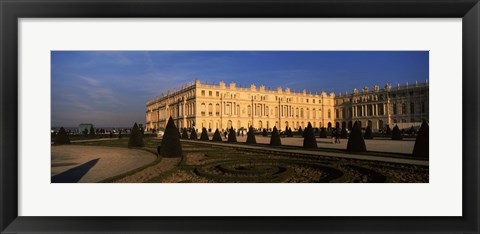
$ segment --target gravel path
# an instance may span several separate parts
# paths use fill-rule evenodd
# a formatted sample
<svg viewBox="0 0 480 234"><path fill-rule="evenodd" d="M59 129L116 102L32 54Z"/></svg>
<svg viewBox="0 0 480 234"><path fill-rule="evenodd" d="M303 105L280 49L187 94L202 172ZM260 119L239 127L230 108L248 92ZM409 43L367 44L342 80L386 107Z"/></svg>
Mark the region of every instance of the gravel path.
<svg viewBox="0 0 480 234"><path fill-rule="evenodd" d="M407 139L400 141L390 140L386 138L384 139L379 139L365 140L366 146L368 151L376 151L383 152L398 153L411 154L415 143L415 139ZM320 138L316 135L317 146L323 148L342 149L346 149L348 139L341 139L339 144L333 144L331 138ZM299 137L290 137L286 138L281 138L282 145L303 146L303 138ZM266 137L256 135L256 139L257 143L265 144L269 144L270 140L270 136ZM246 136L237 136L237 142L246 142ZM222 140L225 141L224 137Z"/></svg>
<svg viewBox="0 0 480 234"><path fill-rule="evenodd" d="M79 182L82 183L94 183L113 176L124 173L147 164L155 160L157 155L141 150L115 147L93 146L69 145L64 145L60 146L51 146L51 169L52 183L62 182L71 183Z"/></svg>

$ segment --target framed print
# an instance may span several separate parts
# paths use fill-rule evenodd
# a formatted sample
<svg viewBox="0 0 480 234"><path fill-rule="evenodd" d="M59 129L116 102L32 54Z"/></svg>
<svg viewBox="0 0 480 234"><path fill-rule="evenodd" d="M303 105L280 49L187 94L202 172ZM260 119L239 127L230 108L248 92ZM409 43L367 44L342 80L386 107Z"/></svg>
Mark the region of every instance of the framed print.
<svg viewBox="0 0 480 234"><path fill-rule="evenodd" d="M1 233L56 232L160 233L171 232L326 232L431 232L478 233L478 45L479 1L320 1L196 1L39 1L2 1L1 132Z"/></svg>

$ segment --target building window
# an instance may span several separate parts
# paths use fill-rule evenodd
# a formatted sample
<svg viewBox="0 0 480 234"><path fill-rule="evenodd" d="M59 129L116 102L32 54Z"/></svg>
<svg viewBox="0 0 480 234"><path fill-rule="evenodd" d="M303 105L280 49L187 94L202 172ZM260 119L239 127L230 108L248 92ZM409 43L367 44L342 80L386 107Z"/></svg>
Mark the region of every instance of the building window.
<svg viewBox="0 0 480 234"><path fill-rule="evenodd" d="M335 118L339 118L339 111L340 110L336 109L335 116Z"/></svg>
<svg viewBox="0 0 480 234"><path fill-rule="evenodd" d="M205 90L202 90L201 93L202 96L205 96Z"/></svg>
<svg viewBox="0 0 480 234"><path fill-rule="evenodd" d="M218 98L219 96L219 92L217 90L216 95Z"/></svg>
<svg viewBox="0 0 480 234"><path fill-rule="evenodd" d="M217 103L215 108L216 116L219 116L220 114L220 105L218 104Z"/></svg>
<svg viewBox="0 0 480 234"><path fill-rule="evenodd" d="M201 106L201 115L204 116L205 116L205 103L202 103Z"/></svg>
<svg viewBox="0 0 480 234"><path fill-rule="evenodd" d="M315 99L313 99L312 102L315 103Z"/></svg>
<svg viewBox="0 0 480 234"><path fill-rule="evenodd" d="M247 108L248 109L247 111L249 118L251 116L252 108L249 104Z"/></svg>
<svg viewBox="0 0 480 234"><path fill-rule="evenodd" d="M400 114L406 114L406 104L404 103L402 103L402 113Z"/></svg>
<svg viewBox="0 0 480 234"><path fill-rule="evenodd" d="M414 104L412 101L410 104L410 114L414 114Z"/></svg>
<svg viewBox="0 0 480 234"><path fill-rule="evenodd" d="M213 105L210 103L208 106L208 115L211 116L213 115Z"/></svg>
<svg viewBox="0 0 480 234"><path fill-rule="evenodd" d="M331 110L328 110L328 118L331 118Z"/></svg>
<svg viewBox="0 0 480 234"><path fill-rule="evenodd" d="M396 115L397 113L397 105L395 104L393 104L393 114Z"/></svg>
<svg viewBox="0 0 480 234"><path fill-rule="evenodd" d="M209 95L211 98L212 95L212 91L209 91Z"/></svg>
<svg viewBox="0 0 480 234"><path fill-rule="evenodd" d="M306 99L306 103L309 103L309 99Z"/></svg>

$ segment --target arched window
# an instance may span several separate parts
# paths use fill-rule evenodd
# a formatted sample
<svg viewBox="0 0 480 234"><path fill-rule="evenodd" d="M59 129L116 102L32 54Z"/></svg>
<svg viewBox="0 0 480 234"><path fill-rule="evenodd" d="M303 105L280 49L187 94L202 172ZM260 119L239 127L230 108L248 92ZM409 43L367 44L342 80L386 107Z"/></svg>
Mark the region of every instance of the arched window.
<svg viewBox="0 0 480 234"><path fill-rule="evenodd" d="M220 104L217 103L215 107L215 111L217 117L218 116L220 115Z"/></svg>
<svg viewBox="0 0 480 234"><path fill-rule="evenodd" d="M201 106L201 115L204 116L205 116L205 109L206 107L205 103L202 103Z"/></svg>
<svg viewBox="0 0 480 234"><path fill-rule="evenodd" d="M211 116L213 115L213 104L210 103L208 106L208 115Z"/></svg>

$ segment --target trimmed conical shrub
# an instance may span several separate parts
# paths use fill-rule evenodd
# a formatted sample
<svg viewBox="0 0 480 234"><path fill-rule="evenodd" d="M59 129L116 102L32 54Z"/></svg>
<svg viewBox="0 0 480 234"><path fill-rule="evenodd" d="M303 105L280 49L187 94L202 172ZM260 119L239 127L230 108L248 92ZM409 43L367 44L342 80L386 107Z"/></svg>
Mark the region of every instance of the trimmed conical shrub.
<svg viewBox="0 0 480 234"><path fill-rule="evenodd" d="M367 151L366 148L365 142L363 138L360 126L359 126L358 122L355 122L353 126L348 140L347 147L347 151L354 152L363 152Z"/></svg>
<svg viewBox="0 0 480 234"><path fill-rule="evenodd" d="M303 136L303 131L301 126L300 126L297 133L298 135Z"/></svg>
<svg viewBox="0 0 480 234"><path fill-rule="evenodd" d="M91 138L95 138L96 136L95 130L93 126L91 126L89 132L89 137Z"/></svg>
<svg viewBox="0 0 480 234"><path fill-rule="evenodd" d="M228 140L226 141L231 142L237 142L236 135L234 130L233 127L231 127L228 135Z"/></svg>
<svg viewBox="0 0 480 234"><path fill-rule="evenodd" d="M177 132L178 132L178 130L173 121L172 117L170 117L167 124L160 147L158 151L159 155L163 157L173 158L178 157L182 157L183 152L179 136Z"/></svg>
<svg viewBox="0 0 480 234"><path fill-rule="evenodd" d="M327 135L326 128L322 127L320 131L319 137L322 138L327 138Z"/></svg>
<svg viewBox="0 0 480 234"><path fill-rule="evenodd" d="M304 135L303 148L317 148L317 144L314 131L310 122L309 122L307 127L304 132Z"/></svg>
<svg viewBox="0 0 480 234"><path fill-rule="evenodd" d="M181 139L188 139L188 133L186 128L183 128L183 130L182 134Z"/></svg>
<svg viewBox="0 0 480 234"><path fill-rule="evenodd" d="M206 128L202 128L202 132L201 135L200 140L205 141L209 141L209 139L208 135L207 130Z"/></svg>
<svg viewBox="0 0 480 234"><path fill-rule="evenodd" d="M389 126L390 125L387 125L386 130L386 135L389 136L391 135L391 130Z"/></svg>
<svg viewBox="0 0 480 234"><path fill-rule="evenodd" d="M274 127L271 135L270 144L272 146L281 146L281 141L280 136L276 127L275 125Z"/></svg>
<svg viewBox="0 0 480 234"><path fill-rule="evenodd" d="M411 127L408 132L410 134L414 134L415 133L415 129L414 126L411 126ZM423 125L423 122L422 123Z"/></svg>
<svg viewBox="0 0 480 234"><path fill-rule="evenodd" d="M340 136L342 139L346 139L347 137L347 132L345 127L343 128L342 129L340 135Z"/></svg>
<svg viewBox="0 0 480 234"><path fill-rule="evenodd" d="M247 134L247 138L246 143L249 144L256 144L256 139L254 134L253 127L250 127L248 132Z"/></svg>
<svg viewBox="0 0 480 234"><path fill-rule="evenodd" d="M215 142L222 142L222 138L218 129L219 128L217 128L212 138L212 141Z"/></svg>
<svg viewBox="0 0 480 234"><path fill-rule="evenodd" d="M365 131L364 138L365 139L373 139L372 130L370 126L369 125Z"/></svg>
<svg viewBox="0 0 480 234"><path fill-rule="evenodd" d="M287 134L286 132L287 137L293 137L293 133L291 129L292 128L288 128Z"/></svg>
<svg viewBox="0 0 480 234"><path fill-rule="evenodd" d="M135 122L130 132L130 139L129 137L128 147L144 147L143 135L136 122Z"/></svg>
<svg viewBox="0 0 480 234"><path fill-rule="evenodd" d="M262 136L266 137L268 134L267 135L267 130L264 128L262 132Z"/></svg>
<svg viewBox="0 0 480 234"><path fill-rule="evenodd" d="M398 127L398 125L394 125L396 126L393 129L391 139L394 140L402 140L403 138L400 131Z"/></svg>
<svg viewBox="0 0 480 234"><path fill-rule="evenodd" d="M192 129L190 136L190 138L188 139L193 140L197 140L198 138L196 131L196 129Z"/></svg>
<svg viewBox="0 0 480 234"><path fill-rule="evenodd" d="M424 119L418 133L415 143L412 155L415 157L429 158L429 128L428 123Z"/></svg>
<svg viewBox="0 0 480 234"><path fill-rule="evenodd" d="M70 144L71 143L69 137L67 133L63 127L61 127L59 131L55 137L54 140L54 145Z"/></svg>

